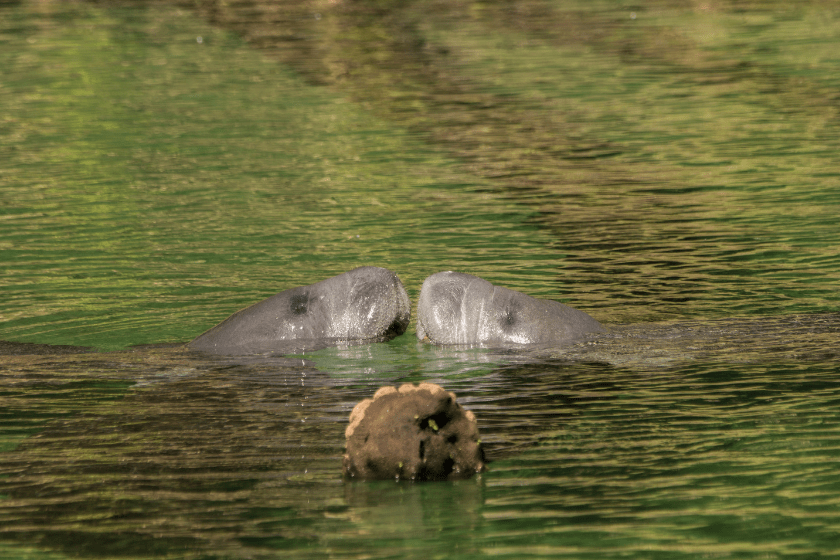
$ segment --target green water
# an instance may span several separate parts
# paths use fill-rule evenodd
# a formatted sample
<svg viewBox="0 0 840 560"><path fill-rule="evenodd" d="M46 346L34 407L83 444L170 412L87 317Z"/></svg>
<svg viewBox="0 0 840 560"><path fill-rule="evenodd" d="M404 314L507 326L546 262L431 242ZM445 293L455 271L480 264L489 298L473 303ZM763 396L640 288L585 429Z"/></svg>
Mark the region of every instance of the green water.
<svg viewBox="0 0 840 560"><path fill-rule="evenodd" d="M0 356L0 558L174 558L809 558L833 556L840 531L838 305L840 185L840 11L825 3L527 2L197 2L189 3L0 2L0 341L92 347L107 353L78 353L5 345ZM386 344L330 349L296 357L231 361L189 354L178 346L131 348L187 341L238 309L289 287L308 284L361 265L385 266L397 272L415 303L423 278L439 270L458 270L584 310L610 326L610 333L578 346L522 355L418 345L412 331ZM339 476L345 423L354 404L384 384L420 380L441 383L476 413L491 463L481 478L450 484L344 483Z"/></svg>
<svg viewBox="0 0 840 560"><path fill-rule="evenodd" d="M521 227L532 211L487 194L471 195L484 188L480 179L453 171L452 163L402 130L375 118L336 95L308 86L299 78L256 53L230 34L201 25L184 12L103 12L82 4L68 15L35 18L11 11L3 56L4 137L3 202L4 322L4 338L22 341L79 344L114 350L130 344L188 340L239 308L278 291L371 263L395 269L415 296L422 279L442 266L503 274L516 265L513 255L534 253L536 267L550 269L562 259L539 243L536 228Z"/></svg>

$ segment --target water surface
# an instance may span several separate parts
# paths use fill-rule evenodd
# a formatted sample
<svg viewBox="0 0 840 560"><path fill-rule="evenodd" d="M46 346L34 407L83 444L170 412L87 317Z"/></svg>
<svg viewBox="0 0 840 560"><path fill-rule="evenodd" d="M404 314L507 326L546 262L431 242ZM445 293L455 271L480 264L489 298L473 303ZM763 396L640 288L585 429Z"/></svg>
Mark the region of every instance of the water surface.
<svg viewBox="0 0 840 560"><path fill-rule="evenodd" d="M840 13L823 3L765 3L481 2L282 3L199 1L191 9L159 3L0 2L0 341L0 353L0 556L25 557L544 558L815 557L833 554L839 526L838 252ZM529 353L436 348L416 343L413 331L386 344L327 349L299 356L232 360L189 353L181 345L236 310L286 288L308 284L363 264L396 270L413 301L425 276L449 268L582 309L608 325L610 332L569 348L545 348ZM452 484L343 483L340 474L344 427L353 405L385 383L440 382L476 413L492 464L483 476Z"/></svg>

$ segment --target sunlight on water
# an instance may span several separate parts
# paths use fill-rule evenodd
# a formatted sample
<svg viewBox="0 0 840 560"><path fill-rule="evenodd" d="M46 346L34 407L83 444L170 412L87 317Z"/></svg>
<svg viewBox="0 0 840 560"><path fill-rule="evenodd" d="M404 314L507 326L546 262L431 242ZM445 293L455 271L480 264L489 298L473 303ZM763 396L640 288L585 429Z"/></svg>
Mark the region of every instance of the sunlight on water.
<svg viewBox="0 0 840 560"><path fill-rule="evenodd" d="M0 424L0 557L29 558L588 558L813 558L835 553L838 518L838 303L840 172L838 118L840 12L825 3L550 1L282 2L197 0L193 2L0 2ZM387 343L328 348L289 356L211 357L185 350L183 344L235 311L282 290L321 280L361 265L387 266L399 275L414 303L425 276L449 268L584 310L609 327L573 346L523 349L441 348L418 343L413 330ZM346 420L354 405L384 384L439 382L477 415L490 469L472 480L441 484L348 483L340 475Z"/></svg>
<svg viewBox="0 0 840 560"><path fill-rule="evenodd" d="M79 16L97 25L96 41L82 41L82 29L45 26L31 62L14 64L6 82L9 120L38 123L44 102L64 107L48 117L50 132L64 142L45 141L42 134L27 135L8 144L10 151L24 153L7 172L3 185L8 201L3 231L5 262L15 264L4 284L10 300L3 311L5 338L118 348L130 343L186 341L237 309L285 288L308 284L364 264L395 268L414 295L424 276L446 267L504 276L520 256L532 253L538 270L552 269L561 258L543 246L547 239L534 228L521 225L530 212L479 190L480 180L452 172L447 161L423 145L336 97L309 87L221 31L197 27L186 16L125 19L135 32L148 37L149 43L134 46L100 12L86 7ZM54 170L71 169L70 174L42 174L45 164ZM231 75L215 73L222 57ZM75 46L73 59L65 62L67 42ZM191 41L198 32L205 34L201 46ZM33 81L33 66L44 75ZM88 88L82 97L75 88Z"/></svg>

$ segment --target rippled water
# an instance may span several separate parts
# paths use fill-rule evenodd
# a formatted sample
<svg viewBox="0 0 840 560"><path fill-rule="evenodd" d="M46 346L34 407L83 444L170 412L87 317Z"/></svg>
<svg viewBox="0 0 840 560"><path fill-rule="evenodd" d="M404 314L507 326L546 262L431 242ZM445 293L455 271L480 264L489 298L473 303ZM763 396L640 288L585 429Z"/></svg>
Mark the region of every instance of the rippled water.
<svg viewBox="0 0 840 560"><path fill-rule="evenodd" d="M187 7L164 3L0 2L0 341L0 380L0 557L59 557L530 558L814 557L832 555L840 528L838 302L840 184L839 11L824 4L555 2L262 3L199 1ZM329 349L286 358L225 360L186 352L181 345L234 311L269 295L369 263L398 271L414 302L426 275L451 268L583 309L609 326L609 332L570 348L542 348L526 353L421 346L410 332L386 344ZM476 413L491 463L481 478L449 484L344 483L339 475L345 423L354 404L384 384L426 380L442 384Z"/></svg>

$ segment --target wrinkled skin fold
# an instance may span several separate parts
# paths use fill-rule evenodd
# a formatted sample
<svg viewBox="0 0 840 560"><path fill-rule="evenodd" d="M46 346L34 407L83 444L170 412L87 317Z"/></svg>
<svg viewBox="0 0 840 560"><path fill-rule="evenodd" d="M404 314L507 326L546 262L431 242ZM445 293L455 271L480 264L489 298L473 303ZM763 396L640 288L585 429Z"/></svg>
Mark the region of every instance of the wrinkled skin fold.
<svg viewBox="0 0 840 560"><path fill-rule="evenodd" d="M306 286L289 289L235 313L188 344L191 349L217 354L238 355L290 352L300 348L315 348L350 342L371 342L388 340L405 332L410 319L410 302L404 287L396 274L389 270L377 267L361 267L340 275Z"/></svg>
<svg viewBox="0 0 840 560"><path fill-rule="evenodd" d="M496 286L481 278L457 272L440 272L428 277L422 285L417 312L417 336L419 340L442 345L476 345L498 347L538 344L550 344L563 345L573 343L590 333L605 332L600 323L585 313L555 301L539 299L502 287Z"/></svg>

